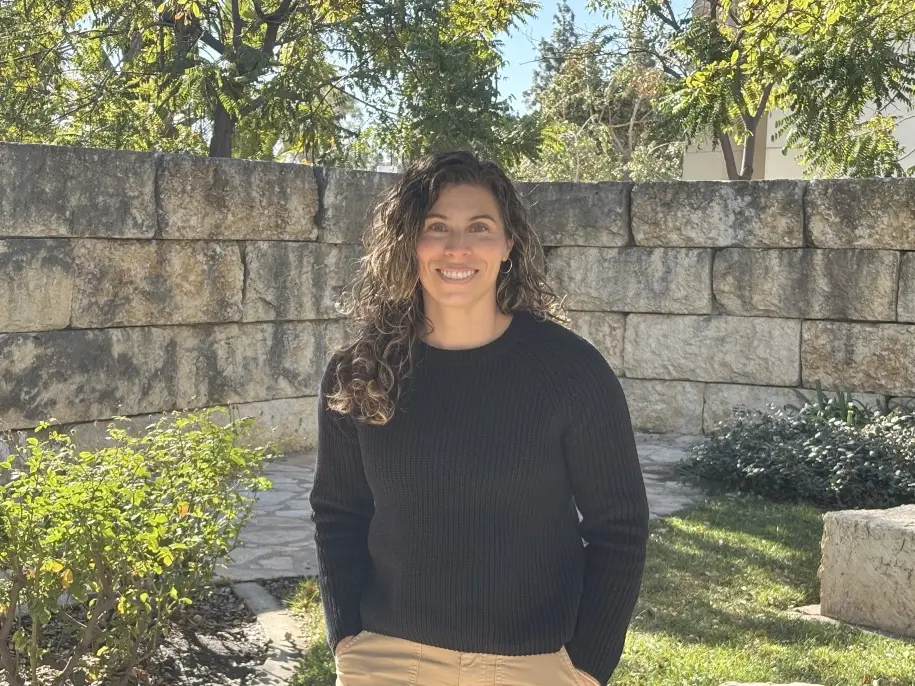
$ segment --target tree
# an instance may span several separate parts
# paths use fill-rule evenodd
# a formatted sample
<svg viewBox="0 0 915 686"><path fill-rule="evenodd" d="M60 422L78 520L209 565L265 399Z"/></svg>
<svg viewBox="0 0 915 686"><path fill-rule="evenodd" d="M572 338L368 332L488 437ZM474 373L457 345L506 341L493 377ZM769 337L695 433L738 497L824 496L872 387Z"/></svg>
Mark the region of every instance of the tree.
<svg viewBox="0 0 915 686"><path fill-rule="evenodd" d="M654 103L664 76L644 53L626 56L608 55L600 30L587 37L576 28L574 12L563 1L554 19L555 28L550 41L540 41L540 53L532 87L525 95L540 117L543 137L537 156L523 161L514 172L525 180L643 180L679 177L682 150L677 131L669 127L665 117L658 112Z"/></svg>
<svg viewBox="0 0 915 686"><path fill-rule="evenodd" d="M317 164L377 158L380 144L394 157L407 157L430 147L463 146L510 158L530 140L530 123L511 117L494 84L501 63L496 34L533 13L532 0L275 0L269 8L263 0L163 0L94 0L11 0L0 5L0 90L7 95L0 103L0 137L11 140L272 159L292 153Z"/></svg>
<svg viewBox="0 0 915 686"><path fill-rule="evenodd" d="M729 179L753 179L758 126L762 118L775 110L787 113L776 124L776 135L785 134L788 148L800 151L799 162L809 166L806 173L833 176L887 176L912 174L915 168L904 169L905 154L892 132L905 115L894 110L910 108L915 82L915 52L911 51L915 28L915 12L910 0L698 0L693 11L677 15L669 0L594 0L609 13L641 26L647 41L635 50L649 53L670 77L662 106L678 121L688 141L710 140L722 150ZM620 40L616 50L628 53L632 48ZM742 159L735 158L735 144L744 146Z"/></svg>

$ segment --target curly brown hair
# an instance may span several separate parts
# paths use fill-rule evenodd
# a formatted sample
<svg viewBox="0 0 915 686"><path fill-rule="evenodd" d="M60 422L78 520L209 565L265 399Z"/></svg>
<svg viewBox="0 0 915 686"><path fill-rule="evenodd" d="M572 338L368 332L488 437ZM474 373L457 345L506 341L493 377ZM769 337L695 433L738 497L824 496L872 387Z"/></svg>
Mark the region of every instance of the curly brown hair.
<svg viewBox="0 0 915 686"><path fill-rule="evenodd" d="M372 220L363 237L364 251L356 277L336 307L347 318L354 333L351 341L335 351L336 368L333 389L326 394L328 408L370 424L383 425L392 418L403 389L402 381L413 373L413 343L427 330L416 248L424 220L445 186L467 183L491 190L500 208L507 236L514 241L510 256L512 267L508 274L499 273L496 296L497 306L504 314L527 310L542 320L548 318L564 324L568 322L560 300L546 281L546 261L540 239L530 223L527 207L516 187L498 165L462 150L427 155L413 162L374 207Z"/></svg>

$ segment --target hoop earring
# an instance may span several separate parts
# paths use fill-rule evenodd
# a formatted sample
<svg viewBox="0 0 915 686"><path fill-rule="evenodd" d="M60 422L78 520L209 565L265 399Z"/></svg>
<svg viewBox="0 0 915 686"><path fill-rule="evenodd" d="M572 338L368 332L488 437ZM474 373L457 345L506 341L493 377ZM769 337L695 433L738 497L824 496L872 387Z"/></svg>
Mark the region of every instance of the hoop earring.
<svg viewBox="0 0 915 686"><path fill-rule="evenodd" d="M500 268L500 272L504 275L506 275L512 271L513 267L513 263L511 259L510 258L507 260L509 264L509 269L506 271L502 271Z"/></svg>

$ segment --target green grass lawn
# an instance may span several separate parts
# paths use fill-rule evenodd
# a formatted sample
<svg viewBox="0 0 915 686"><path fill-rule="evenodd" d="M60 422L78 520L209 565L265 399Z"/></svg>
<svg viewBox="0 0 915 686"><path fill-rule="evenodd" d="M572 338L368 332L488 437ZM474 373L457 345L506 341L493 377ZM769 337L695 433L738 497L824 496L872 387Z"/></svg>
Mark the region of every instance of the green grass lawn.
<svg viewBox="0 0 915 686"><path fill-rule="evenodd" d="M624 657L611 683L628 686L717 686L726 681L790 683L796 681L835 686L915 686L915 641L895 640L844 627L801 619L789 610L794 607L818 602L819 543L822 530L822 512L809 508L719 497L679 516L653 522L641 598L634 615ZM319 598L314 580L306 580L289 603L313 641L291 686L334 686L333 660L326 645Z"/></svg>

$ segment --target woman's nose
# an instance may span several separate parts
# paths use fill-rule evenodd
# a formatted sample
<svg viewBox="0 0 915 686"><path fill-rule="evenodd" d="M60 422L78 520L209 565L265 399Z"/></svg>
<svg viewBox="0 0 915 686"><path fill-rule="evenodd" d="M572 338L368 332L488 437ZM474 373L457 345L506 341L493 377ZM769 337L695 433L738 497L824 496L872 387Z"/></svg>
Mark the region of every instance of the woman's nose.
<svg viewBox="0 0 915 686"><path fill-rule="evenodd" d="M446 239L445 248L446 252L465 252L468 246L467 240L464 232L457 231L449 232L449 233Z"/></svg>

